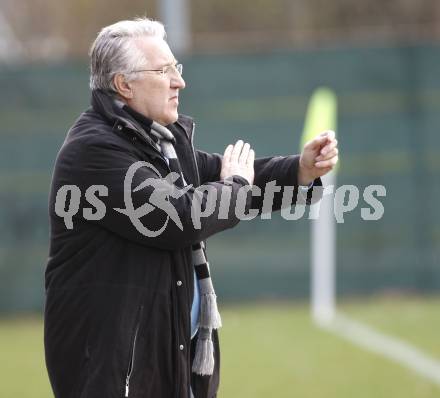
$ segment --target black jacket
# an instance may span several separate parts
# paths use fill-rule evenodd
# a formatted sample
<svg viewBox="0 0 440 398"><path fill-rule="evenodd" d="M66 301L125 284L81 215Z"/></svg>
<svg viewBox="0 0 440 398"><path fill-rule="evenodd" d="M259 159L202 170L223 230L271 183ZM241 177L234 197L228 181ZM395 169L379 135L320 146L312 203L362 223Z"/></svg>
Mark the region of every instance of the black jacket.
<svg viewBox="0 0 440 398"><path fill-rule="evenodd" d="M127 216L112 209L124 209L124 178L129 167L139 160L148 161L164 176L170 173L167 164L146 132L136 120L117 106L111 98L102 92L94 91L92 99L92 107L81 115L69 132L56 160L49 202L50 226L50 251L46 274L45 328L44 333L46 361L50 381L56 398L118 398L126 396L127 390L130 398L188 398L190 383L196 398L215 398L219 382L219 358L218 335L214 332L216 368L212 377L191 374L191 362L196 338L190 340L190 311L193 295L193 270L190 245L238 224L232 205L228 219L218 219L217 211L202 220L201 229L194 228L190 215L190 202L192 190L178 199L170 199L177 211L184 228L182 232L171 219L162 234L156 237L147 237L137 231ZM192 140L194 124L190 118L181 116L175 124L168 126L176 138L175 147L187 182L197 186L208 183L219 192L224 183L220 181L221 156L194 150ZM255 163L255 184L263 187L267 181L276 180L279 185L296 185L298 156L258 159ZM73 229L68 229L63 218L56 214L55 205L59 188L64 185L76 185L81 193L81 200L72 220ZM86 200L85 192L91 185L105 185L109 195L97 195L105 205L105 217L95 220L86 220L83 214L84 207L94 209L93 200ZM166 220L166 214L157 208L140 219L150 230L160 229ZM133 178L132 189L148 178L159 178L150 168L140 168ZM147 201L151 186L131 194L135 210ZM237 190L248 182L237 175L232 182L232 204L237 200ZM261 208L261 198L256 197L250 203L249 196L245 207ZM276 194L273 210L281 206L281 195Z"/></svg>

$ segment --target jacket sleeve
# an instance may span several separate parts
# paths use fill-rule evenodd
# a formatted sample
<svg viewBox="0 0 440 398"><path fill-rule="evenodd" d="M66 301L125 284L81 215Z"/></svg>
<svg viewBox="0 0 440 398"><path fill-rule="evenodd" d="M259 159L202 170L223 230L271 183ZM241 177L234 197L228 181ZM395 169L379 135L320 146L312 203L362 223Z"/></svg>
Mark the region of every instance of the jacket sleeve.
<svg viewBox="0 0 440 398"><path fill-rule="evenodd" d="M284 204L285 208L296 204L298 199L298 179L299 161L300 155L292 155L290 156L284 156L268 157L256 159L254 164L255 172L254 185L258 186L261 191L261 195L257 196L252 196L251 208L256 209L260 212L264 210L265 212L276 211L281 209ZM320 178L314 180L313 185L308 191L306 195L306 203L310 204L315 202L321 198L322 190L317 187L322 187L322 182ZM280 188L273 191L273 200L269 200L270 206L266 208L264 201L267 190L274 185ZM294 187L293 191L292 200L288 203L283 203L282 199L286 191L286 187Z"/></svg>
<svg viewBox="0 0 440 398"><path fill-rule="evenodd" d="M298 189L298 181L299 155L294 155L290 156L282 156L257 158L254 163L255 174L254 185L259 188L261 195L256 195L252 196L251 209L257 209L260 213L263 209L264 199L269 182L281 188L279 192L275 191L273 198L272 206L264 210L273 211L281 210L282 204L282 197L286 186L295 187L290 205L294 205L297 201ZM220 180L220 176L222 156L218 154L211 154L200 151L196 151L199 173L202 184L211 181L216 181ZM309 204L319 199L322 193L321 190L315 188L323 186L320 178L314 181L313 186L307 193L307 203Z"/></svg>
<svg viewBox="0 0 440 398"><path fill-rule="evenodd" d="M81 193L81 203L72 222L94 222L130 241L148 246L169 250L184 247L201 241L216 233L234 226L239 222L234 210L238 201L243 200L242 207L248 208L250 204L250 194L245 197L238 194L239 189L248 183L245 179L238 176L227 182L211 182L207 184L207 189L203 191L193 188L179 192L181 196L175 195L174 185L158 175L152 162L146 162L134 172L133 176L126 180L129 171L139 161L139 156L115 144L100 142L87 144L86 149L76 153L74 162L59 162L56 167L54 178L59 188L61 183L78 186ZM92 186L105 186L104 190L94 196L105 204L105 215L101 217L89 217L97 208L97 200L91 197L87 198L85 192ZM231 193L231 204L227 212L219 216L219 205L222 195L222 188L226 186ZM213 208L212 212L208 212L203 216L197 217L200 213ZM159 206L151 206L152 203L159 203ZM180 226L175 221L177 216ZM195 217L199 222L194 223ZM158 166L157 160L153 163Z"/></svg>
<svg viewBox="0 0 440 398"><path fill-rule="evenodd" d="M212 154L208 153L198 150L196 150L196 155L198 170L200 178L200 183L203 184L214 181L219 181L220 179L222 156L216 153Z"/></svg>

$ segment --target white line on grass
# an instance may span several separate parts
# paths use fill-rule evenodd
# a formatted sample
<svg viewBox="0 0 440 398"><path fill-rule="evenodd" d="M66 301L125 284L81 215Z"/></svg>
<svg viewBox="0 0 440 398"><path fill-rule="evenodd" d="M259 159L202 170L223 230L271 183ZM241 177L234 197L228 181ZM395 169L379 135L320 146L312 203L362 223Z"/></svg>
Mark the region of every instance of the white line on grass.
<svg viewBox="0 0 440 398"><path fill-rule="evenodd" d="M366 349L386 357L412 370L435 383L440 385L440 361L433 358L406 342L379 332L359 322L353 320L339 313L337 313L332 320L319 322L319 325L325 329L333 332Z"/></svg>

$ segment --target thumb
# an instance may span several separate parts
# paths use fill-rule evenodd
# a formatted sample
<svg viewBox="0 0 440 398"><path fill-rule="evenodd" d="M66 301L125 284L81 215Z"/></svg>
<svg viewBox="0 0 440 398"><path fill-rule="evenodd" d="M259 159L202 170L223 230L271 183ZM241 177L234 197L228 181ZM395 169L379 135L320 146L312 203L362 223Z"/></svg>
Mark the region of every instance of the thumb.
<svg viewBox="0 0 440 398"><path fill-rule="evenodd" d="M321 146L325 144L328 138L327 135L320 135L315 138L307 143L305 146L305 148L310 149L317 149L321 147Z"/></svg>
<svg viewBox="0 0 440 398"><path fill-rule="evenodd" d="M314 149L320 148L321 146L325 145L326 142L331 140L335 138L335 132L331 130L327 130L323 132L319 134L319 135L309 142L311 148Z"/></svg>

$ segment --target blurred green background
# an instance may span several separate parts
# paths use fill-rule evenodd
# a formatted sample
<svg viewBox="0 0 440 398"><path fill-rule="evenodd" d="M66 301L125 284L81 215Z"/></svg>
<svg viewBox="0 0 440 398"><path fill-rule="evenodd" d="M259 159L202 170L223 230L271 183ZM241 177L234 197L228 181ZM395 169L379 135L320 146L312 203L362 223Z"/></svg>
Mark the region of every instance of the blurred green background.
<svg viewBox="0 0 440 398"><path fill-rule="evenodd" d="M297 153L308 101L316 86L325 85L335 90L339 103L338 128L341 156L337 185L354 184L362 191L369 184L383 184L387 190L387 197L382 199L385 209L383 219L376 221L362 221L359 208L368 206L361 196L359 207L344 216L345 223L338 225L338 293L343 294L362 294L393 290L427 293L437 292L440 287L439 249L440 245L440 214L436 209L440 186L437 179L440 169L440 138L436 128L440 123L440 80L437 76L437 68L440 63L440 45L379 47L298 51L272 51L262 55L193 55L184 59L187 88L183 91L181 112L194 116L196 123L195 140L198 148L221 153L227 144L241 138L252 143L259 156ZM0 115L2 121L1 192L1 268L0 311L40 310L43 296L42 273L48 250L47 196L54 159L68 129L80 112L89 106L87 63L64 64L8 66L1 71L0 82L10 95L3 97ZM309 226L306 218L297 222L287 221L276 214L272 220L243 221L239 227L210 239L210 256L219 291L224 300L276 297L307 297L309 289ZM243 290L242 279L250 281Z"/></svg>
<svg viewBox="0 0 440 398"><path fill-rule="evenodd" d="M338 337L316 327L311 320L307 304L278 301L247 304L231 304L220 308L224 325L220 332L221 353L221 384L218 397L242 397L317 398L372 398L437 398L440 393L440 387L405 368L378 355L367 352ZM44 398L52 396L44 365L42 340L43 326L39 316L0 320L0 350L7 361L0 362L0 370L3 383L1 397L21 397ZM406 298L398 300L381 298L341 303L342 310L357 319L365 322L381 331L407 340L439 358L438 332L440 325L439 299Z"/></svg>
<svg viewBox="0 0 440 398"><path fill-rule="evenodd" d="M190 47L181 56L187 88L183 91L180 111L196 118L196 146L207 151L222 152L226 145L240 138L251 142L258 156L298 153L308 99L316 87L324 85L334 90L338 99L338 136L341 155L338 185L355 184L361 192L370 184L383 184L387 190L384 217L378 221L362 221L359 208L368 207L361 197L358 207L337 226L337 293L343 309L360 320L401 337L440 359L435 337L439 332L440 252L440 214L437 209L439 193L440 139L437 131L440 123L440 6L438 1L345 1L293 0L225 2L188 0ZM114 1L64 2L59 4L49 0L14 2L6 0L0 8L0 81L4 94L0 99L1 140L0 173L0 351L5 359L0 367L0 377L9 386L3 396L38 397L50 396L43 358L41 315L44 301L44 269L48 253L47 196L55 157L69 127L89 104L87 49L101 27L121 19L144 15L161 19L161 2L135 0L128 5ZM209 239L209 252L212 271L225 318L222 332L223 372L221 397L264 397L270 394L281 397L439 397L440 389L395 364L353 346L316 328L308 316L310 245L308 220L287 221L274 214L271 220L244 221L233 230ZM27 383L17 382L25 372Z"/></svg>

